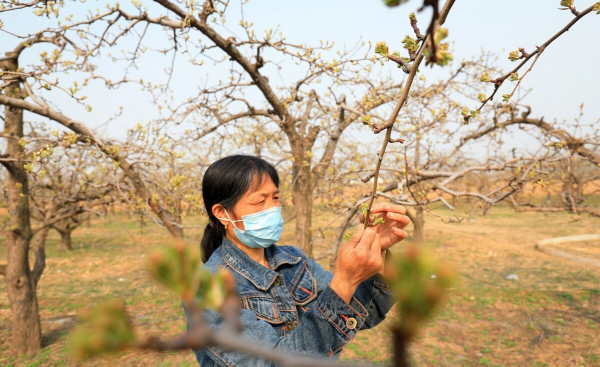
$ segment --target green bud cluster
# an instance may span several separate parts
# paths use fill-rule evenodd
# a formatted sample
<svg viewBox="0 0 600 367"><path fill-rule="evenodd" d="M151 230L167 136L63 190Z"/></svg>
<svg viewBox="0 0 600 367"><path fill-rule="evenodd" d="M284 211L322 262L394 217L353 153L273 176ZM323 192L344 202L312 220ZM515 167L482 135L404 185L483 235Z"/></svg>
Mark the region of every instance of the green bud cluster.
<svg viewBox="0 0 600 367"><path fill-rule="evenodd" d="M573 6L574 0L561 0L561 1L560 5L568 8L572 8Z"/></svg>
<svg viewBox="0 0 600 367"><path fill-rule="evenodd" d="M384 0L385 5L389 7L395 7L407 2L409 0Z"/></svg>
<svg viewBox="0 0 600 367"><path fill-rule="evenodd" d="M488 73L485 73L481 75L480 80L482 82L490 82L491 80Z"/></svg>
<svg viewBox="0 0 600 367"><path fill-rule="evenodd" d="M439 27L436 31L434 35L434 40L436 53L435 54L436 63L441 66L446 66L449 62L453 60L453 56L449 51L449 44L440 42L448 36L448 29ZM424 50L425 56L429 57L432 49L428 48Z"/></svg>
<svg viewBox="0 0 600 367"><path fill-rule="evenodd" d="M199 250L196 246L186 246L182 241L173 246L165 246L158 249L149 255L148 260L148 268L150 273L153 278L181 296L184 301L188 302L192 302L199 307L217 309L221 306L226 296L225 283L226 272L220 272L214 275L205 269L201 268L202 263Z"/></svg>
<svg viewBox="0 0 600 367"><path fill-rule="evenodd" d="M396 254L392 284L393 289L398 300L398 309L400 313L398 328L401 334L408 339L414 336L420 326L432 313L435 308L448 295L448 290L456 281L457 276L454 268L447 264L434 259L432 255L414 247L409 247L402 253Z"/></svg>
<svg viewBox="0 0 600 367"><path fill-rule="evenodd" d="M82 325L75 330L70 339L71 351L76 359L81 360L103 353L115 352L126 348L135 342L135 336L130 318L126 312L124 302L118 299L111 299L100 304L81 315L81 319Z"/></svg>
<svg viewBox="0 0 600 367"><path fill-rule="evenodd" d="M403 48L408 50L410 52L417 52L419 47L417 40L408 35L407 34L403 40L402 39Z"/></svg>
<svg viewBox="0 0 600 367"><path fill-rule="evenodd" d="M387 42L380 42L376 44L375 53L376 53L382 56L387 57L389 54L389 49L386 43Z"/></svg>
<svg viewBox="0 0 600 367"><path fill-rule="evenodd" d="M598 12L595 14L599 15L600 13L600 2L598 2L594 5L593 10L594 11Z"/></svg>
<svg viewBox="0 0 600 367"><path fill-rule="evenodd" d="M513 81L518 81L519 79L518 73L511 73L510 76L510 80Z"/></svg>
<svg viewBox="0 0 600 367"><path fill-rule="evenodd" d="M361 122L365 125L369 126L373 126L373 124L371 116L367 115L365 115L361 117Z"/></svg>
<svg viewBox="0 0 600 367"><path fill-rule="evenodd" d="M510 51L508 59L513 62L519 60L521 58L520 54L518 50L514 50L516 51Z"/></svg>
<svg viewBox="0 0 600 367"><path fill-rule="evenodd" d="M372 223L368 224L371 226L377 225L385 223L385 220L378 214L371 216L374 218L373 219ZM367 216L368 208L368 204L364 203L362 204L361 204L359 208L361 212L365 218Z"/></svg>

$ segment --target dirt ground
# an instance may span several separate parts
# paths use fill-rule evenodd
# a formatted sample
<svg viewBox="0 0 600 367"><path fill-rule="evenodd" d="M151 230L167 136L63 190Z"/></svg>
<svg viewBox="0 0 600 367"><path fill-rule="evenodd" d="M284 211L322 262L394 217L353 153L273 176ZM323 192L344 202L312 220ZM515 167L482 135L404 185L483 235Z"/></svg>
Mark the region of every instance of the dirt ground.
<svg viewBox="0 0 600 367"><path fill-rule="evenodd" d="M430 248L438 257L452 261L460 271L461 281L436 316L423 327L419 337L411 348L415 366L525 366L529 367L558 366L600 366L600 269L582 265L544 254L534 249L535 242L544 238L579 234L600 233L600 220L584 215L580 217L565 213L515 213L506 206L492 209L487 216L464 220L460 223L448 224L433 216L426 217L426 241L419 246ZM149 280L145 267L145 254L154 247L171 241L167 231L152 224L142 228L132 219L119 216L93 220L91 228L82 228L73 233L73 252L60 252L57 235L52 234L47 245L47 266L39 285L38 295L42 322L44 349L35 359L10 357L10 313L4 282L0 282L0 366L78 366L69 357L66 340L78 312L107 297L122 296L133 316L136 328L141 335L171 336L185 330L185 318L178 297ZM388 349L390 318L375 329L361 332L344 350L341 359L367 362L378 365L389 363L391 355ZM84 366L197 366L192 353L130 353L90 360ZM593 258L600 258L600 243L586 242L566 245L557 248ZM328 249L335 230L327 229L325 240L316 241L316 254ZM287 224L281 243L292 244L293 224ZM324 226L332 217L331 213L324 212L316 216L316 226ZM200 231L187 231L189 240L198 244ZM0 263L5 260L5 246L0 238ZM507 275L516 275L519 280L507 280ZM321 263L327 268L328 258ZM401 243L393 251L401 251Z"/></svg>

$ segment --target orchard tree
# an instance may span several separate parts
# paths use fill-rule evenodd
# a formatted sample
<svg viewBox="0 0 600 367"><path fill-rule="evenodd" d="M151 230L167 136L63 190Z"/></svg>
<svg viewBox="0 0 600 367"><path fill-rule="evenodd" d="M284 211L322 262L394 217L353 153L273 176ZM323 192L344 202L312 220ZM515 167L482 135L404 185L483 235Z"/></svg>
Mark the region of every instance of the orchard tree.
<svg viewBox="0 0 600 367"><path fill-rule="evenodd" d="M94 44L84 42L80 45L64 35L71 31L85 37L87 27L103 17L93 16L84 21L41 31L33 35L22 37L0 59L0 67L2 80L0 102L3 107L2 118L4 126L1 136L5 142L0 160L7 172L7 206L9 218L7 228L7 257L5 266L0 267L0 272L5 276L12 317L12 353L17 354L35 354L41 346L41 333L37 298L35 288L37 271L29 268L29 251L34 233L31 226L30 195L30 182L28 172L35 159L26 156L27 137L22 112L28 111L39 118L47 118L67 130L60 139L72 143L92 145L97 154L105 156L113 163L109 167L121 170L136 193L141 198L173 236L179 237L183 235L182 229L176 225L171 215L152 194L132 163L127 160L127 151L98 137L86 124L70 118L46 102L45 98L35 93L36 89L56 93L65 93L86 108L91 109L85 103L85 96L77 95L79 83L67 86L57 80L49 81L50 77L67 72L88 73L89 78L102 78L94 73L94 67L89 60L99 52ZM15 3L2 11L34 8L39 15L58 13L58 8L51 2L35 2L24 4ZM29 52L37 47L52 48L51 52L45 50L40 54L41 62L27 67L20 65L19 61L24 52ZM52 146L36 151L37 159L43 159L52 153Z"/></svg>
<svg viewBox="0 0 600 367"><path fill-rule="evenodd" d="M540 188L549 192L557 192L561 198L561 205L556 205L549 202L545 205L540 205L522 196L511 201L516 211L569 211L575 214L586 212L593 216L599 216L598 211L585 203L584 189L586 185L592 185L600 174L600 131L597 120L589 121L583 113L583 105L579 116L573 122L545 121L545 117L539 118L531 118L531 108L518 104L512 104L504 107L496 113L492 124L481 124L477 129L462 137L460 141L461 145L479 143L491 140L501 141L506 135L520 133L536 138L547 151L547 156L552 157L545 161L540 161L536 170L545 173L543 177L539 177L532 181Z"/></svg>
<svg viewBox="0 0 600 367"><path fill-rule="evenodd" d="M76 145L68 140L68 134L62 139L58 140L59 134L56 130L53 135L44 136L39 133L46 131L44 126L32 126L28 135L30 139L26 144L27 149L33 145L32 151L52 152L44 159L27 166L31 184L29 194L32 218L43 225L46 229L54 229L60 234L60 248L65 251L72 250L71 233L83 223L83 213L102 215L107 212L107 207L120 198L115 186L124 178L110 174L105 166L107 162L111 169L113 165L104 158L104 162L88 154L95 149L88 144L82 144Z"/></svg>

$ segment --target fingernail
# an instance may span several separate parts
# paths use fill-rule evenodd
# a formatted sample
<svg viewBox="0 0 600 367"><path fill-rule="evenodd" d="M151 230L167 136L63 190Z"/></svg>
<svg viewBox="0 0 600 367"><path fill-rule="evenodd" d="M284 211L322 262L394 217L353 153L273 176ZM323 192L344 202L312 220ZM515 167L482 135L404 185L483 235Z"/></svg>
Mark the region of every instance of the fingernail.
<svg viewBox="0 0 600 367"><path fill-rule="evenodd" d="M385 204L387 205L384 205L384 209L388 210L392 208L391 207L389 204Z"/></svg>
<svg viewBox="0 0 600 367"><path fill-rule="evenodd" d="M395 214L394 213L390 213L387 215L391 218L395 217Z"/></svg>

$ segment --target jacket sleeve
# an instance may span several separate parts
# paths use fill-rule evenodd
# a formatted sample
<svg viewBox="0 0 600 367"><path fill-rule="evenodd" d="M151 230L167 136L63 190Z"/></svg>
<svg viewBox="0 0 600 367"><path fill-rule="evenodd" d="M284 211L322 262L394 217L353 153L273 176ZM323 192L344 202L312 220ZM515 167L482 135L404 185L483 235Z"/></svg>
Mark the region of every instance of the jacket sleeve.
<svg viewBox="0 0 600 367"><path fill-rule="evenodd" d="M387 314L394 305L396 300L390 287L381 275L376 274L359 285L354 294L351 304L355 308L366 309L367 313L363 323L359 325L361 330L369 329L377 325L384 320ZM328 286L333 276L330 272L326 271L316 262L310 259L311 266L310 270L317 279L318 292L320 292L322 287ZM390 256L389 251L387 256Z"/></svg>
<svg viewBox="0 0 600 367"><path fill-rule="evenodd" d="M249 309L242 309L240 316L242 331L240 336L249 342L259 344L289 354L317 357L332 357L346 344L353 339L356 333L364 323L367 310L354 300L349 306L327 285L317 297L315 305L302 315L296 328L285 336L281 336L270 324L257 318L253 310ZM200 363L202 354L206 354L217 366L240 366L257 367L276 366L272 362L237 352L228 351L215 347L210 347L204 350L195 350L196 357ZM220 328L223 323L221 314L212 310L205 310L204 315L208 323L214 328ZM186 309L189 331L190 325L190 317ZM355 321L346 322L351 319Z"/></svg>

